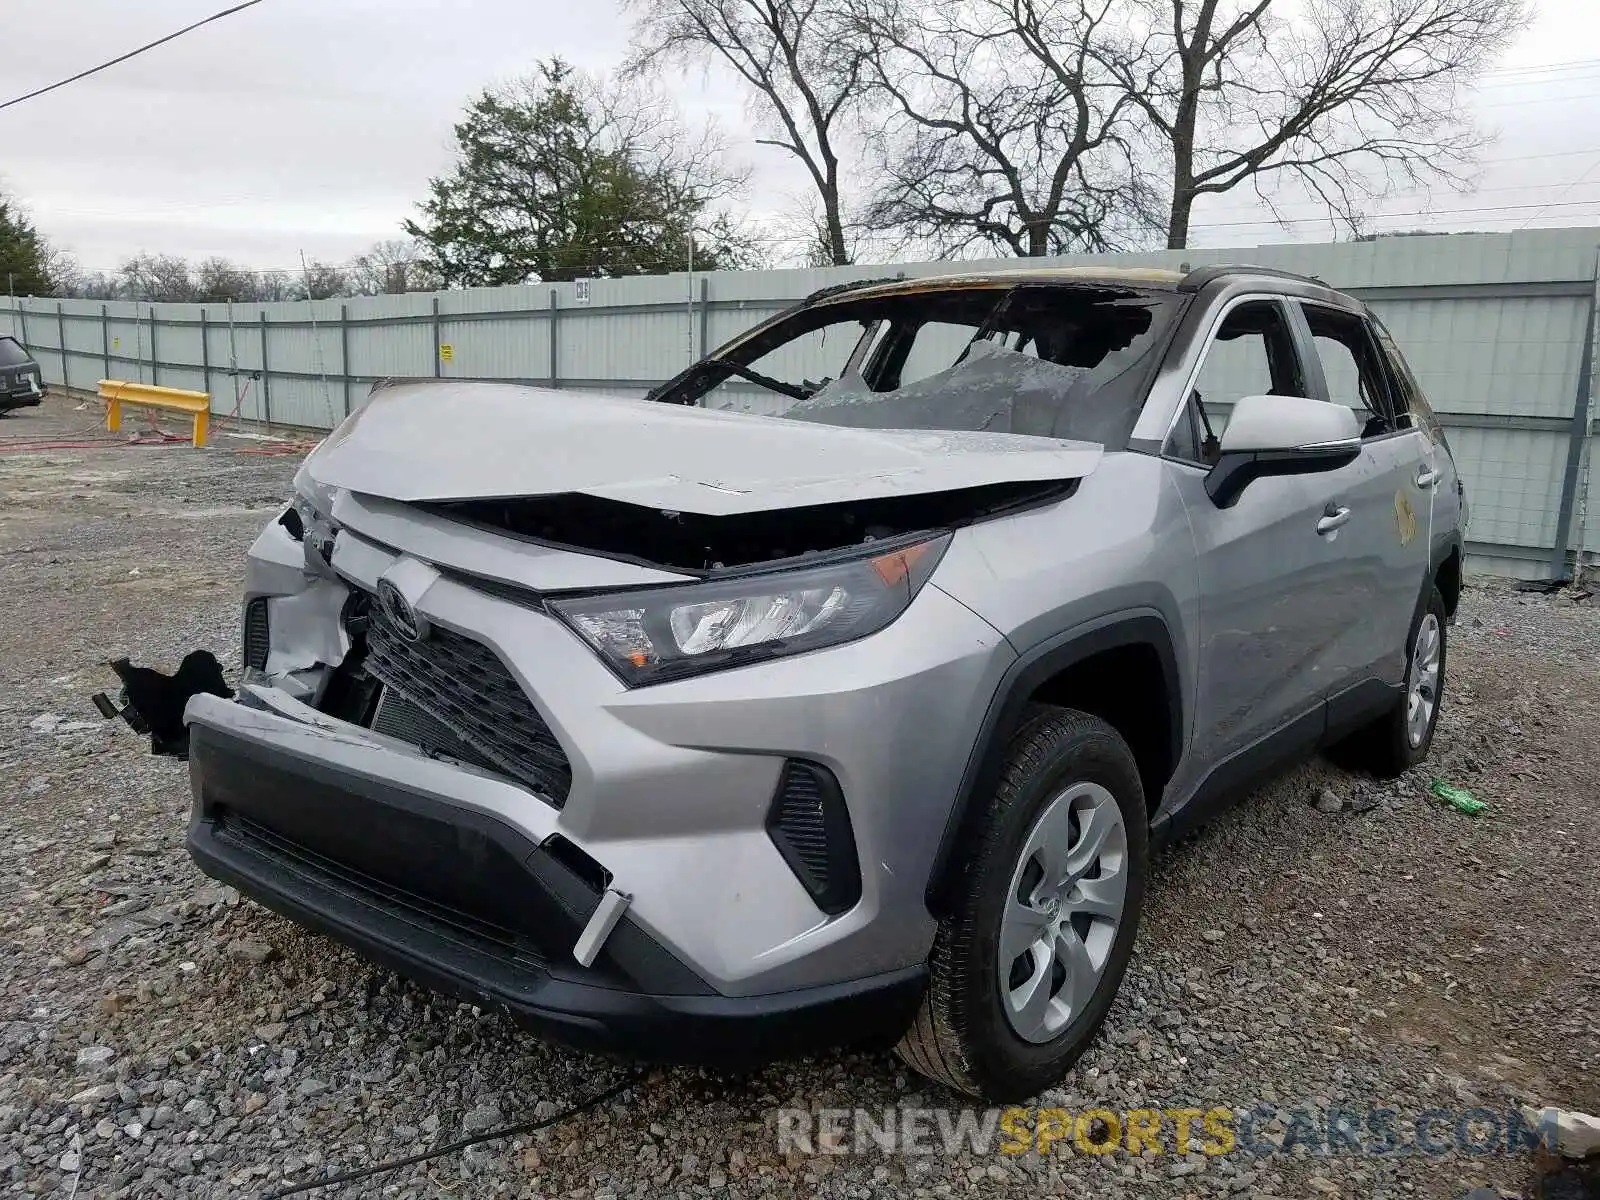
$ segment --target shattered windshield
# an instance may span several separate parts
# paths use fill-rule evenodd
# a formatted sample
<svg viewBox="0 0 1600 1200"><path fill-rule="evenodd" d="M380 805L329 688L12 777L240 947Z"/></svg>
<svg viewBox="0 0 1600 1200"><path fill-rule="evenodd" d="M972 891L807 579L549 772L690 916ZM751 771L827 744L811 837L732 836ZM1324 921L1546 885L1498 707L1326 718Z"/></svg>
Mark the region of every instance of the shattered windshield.
<svg viewBox="0 0 1600 1200"><path fill-rule="evenodd" d="M802 309L721 355L705 360L662 391L660 398L838 426L1021 434L1118 445L1126 441L1181 299L1175 293L1077 285L1028 284L1010 287L976 286L831 301Z"/></svg>

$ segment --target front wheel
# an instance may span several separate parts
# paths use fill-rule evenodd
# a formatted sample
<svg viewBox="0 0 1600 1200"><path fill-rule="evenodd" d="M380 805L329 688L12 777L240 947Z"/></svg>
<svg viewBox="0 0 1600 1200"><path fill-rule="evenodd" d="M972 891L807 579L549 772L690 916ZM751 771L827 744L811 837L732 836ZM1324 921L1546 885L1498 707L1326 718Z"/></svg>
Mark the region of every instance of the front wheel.
<svg viewBox="0 0 1600 1200"><path fill-rule="evenodd" d="M912 1069L959 1092L995 1102L1022 1100L1058 1082L1087 1047L1103 1022L1125 972L1142 907L1147 876L1147 818L1142 786L1134 756L1116 730L1100 718L1070 708L1036 708L1011 738L1005 770L987 805L984 826L930 954L930 984L921 1009L895 1051Z"/></svg>

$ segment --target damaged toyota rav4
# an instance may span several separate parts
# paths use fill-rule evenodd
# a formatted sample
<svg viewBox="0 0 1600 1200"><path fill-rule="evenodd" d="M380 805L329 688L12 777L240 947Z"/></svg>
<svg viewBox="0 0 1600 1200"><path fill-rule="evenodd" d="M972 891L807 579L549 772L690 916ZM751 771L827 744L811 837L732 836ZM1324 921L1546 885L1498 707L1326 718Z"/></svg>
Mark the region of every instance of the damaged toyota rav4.
<svg viewBox="0 0 1600 1200"><path fill-rule="evenodd" d="M1465 503L1449 449L1395 343L1363 304L1316 281L1247 267L1191 271L1050 269L854 284L810 296L638 399L455 380L386 382L303 463L291 503L248 552L239 692L201 668L134 704L168 750L188 754L194 801L186 844L202 871L403 974L580 1047L728 1065L879 1039L919 1072L974 1097L1018 1100L1060 1080L1102 1023L1128 964L1156 846L1297 759L1326 748L1358 768L1393 775L1427 755L1444 689L1446 635L1460 588Z"/></svg>

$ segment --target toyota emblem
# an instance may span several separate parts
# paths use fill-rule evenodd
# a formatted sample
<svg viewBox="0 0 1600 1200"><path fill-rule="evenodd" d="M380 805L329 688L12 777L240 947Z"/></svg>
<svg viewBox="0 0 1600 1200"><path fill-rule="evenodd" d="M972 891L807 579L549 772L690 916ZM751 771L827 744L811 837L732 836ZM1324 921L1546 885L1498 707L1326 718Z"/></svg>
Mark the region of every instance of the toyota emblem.
<svg viewBox="0 0 1600 1200"><path fill-rule="evenodd" d="M426 618L419 614L395 584L387 579L379 580L377 588L377 602L381 613L401 638L409 642L419 642L429 635L429 626Z"/></svg>

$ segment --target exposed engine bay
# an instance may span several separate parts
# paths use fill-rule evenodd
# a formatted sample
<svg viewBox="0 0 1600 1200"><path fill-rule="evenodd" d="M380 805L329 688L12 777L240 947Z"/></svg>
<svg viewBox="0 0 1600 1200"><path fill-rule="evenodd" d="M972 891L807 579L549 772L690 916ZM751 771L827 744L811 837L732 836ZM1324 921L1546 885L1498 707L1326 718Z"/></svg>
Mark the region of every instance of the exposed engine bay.
<svg viewBox="0 0 1600 1200"><path fill-rule="evenodd" d="M1004 483L924 495L888 496L857 501L719 516L667 511L578 494L451 502L421 506L437 513L557 547L620 558L662 568L706 573L843 550L914 532L956 528L1006 512L1056 501L1072 493L1076 480Z"/></svg>

